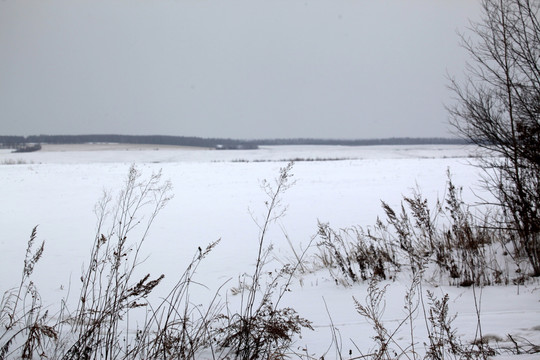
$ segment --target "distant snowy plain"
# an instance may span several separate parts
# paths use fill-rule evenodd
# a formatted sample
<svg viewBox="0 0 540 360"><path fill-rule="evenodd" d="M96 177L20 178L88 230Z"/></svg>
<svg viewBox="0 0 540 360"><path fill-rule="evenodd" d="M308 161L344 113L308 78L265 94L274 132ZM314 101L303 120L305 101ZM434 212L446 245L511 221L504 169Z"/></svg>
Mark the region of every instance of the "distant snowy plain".
<svg viewBox="0 0 540 360"><path fill-rule="evenodd" d="M263 178L271 182L290 159L317 161L296 161L292 171L296 183L282 197L288 208L286 214L271 229L266 241L273 244L275 261L267 265L269 272L293 257L285 233L297 249L304 248L316 234L318 221L328 223L336 229L354 226L370 227L383 212L379 203L383 200L393 207L399 207L403 195L411 195L416 188L434 205L436 200L444 198L447 169L451 171L454 183L463 186L463 199L470 204L478 202L477 196L487 196L480 184L479 170L474 165L473 148L465 146L383 146L361 147L319 146L278 146L246 151L124 146L95 146L91 147L54 147L33 153L12 153L8 150L0 150L0 292L18 285L27 241L33 226L38 225L38 240L45 240L45 254L35 270L34 280L44 300L53 304L61 298L76 299L78 282L96 231L95 205L105 191L115 194L121 189L131 164L135 164L144 177L161 170L164 178L172 182L174 197L156 219L142 250L145 259L140 273L165 274L165 279L154 296L163 296L199 248L219 238L221 242L200 267L196 280L205 285L194 292L194 303L207 304L219 286L227 282L220 294L222 300L234 297L225 290L237 285L239 275L252 272L256 254L259 231L255 221L263 219L266 196L260 185ZM319 270L296 279L283 304L294 307L301 316L313 321L314 331L305 330L294 346L314 354L323 354L331 344L331 321L339 329L344 353L359 354L355 346L367 353L373 342L370 324L355 312L352 296L362 302L366 294L366 285L358 285L347 288L336 286L326 270ZM535 282L521 286L497 286L483 288L481 295L482 332L504 339L510 333L540 344L540 283ZM425 286L439 296L450 294L450 312L458 315L454 323L459 335L469 340L475 338L476 314L471 289L428 282ZM403 294L410 280L409 275L400 273L396 281L389 281L384 318L390 329L405 317ZM325 358L333 358L336 352L332 349ZM419 335L423 330L420 321L416 326Z"/></svg>

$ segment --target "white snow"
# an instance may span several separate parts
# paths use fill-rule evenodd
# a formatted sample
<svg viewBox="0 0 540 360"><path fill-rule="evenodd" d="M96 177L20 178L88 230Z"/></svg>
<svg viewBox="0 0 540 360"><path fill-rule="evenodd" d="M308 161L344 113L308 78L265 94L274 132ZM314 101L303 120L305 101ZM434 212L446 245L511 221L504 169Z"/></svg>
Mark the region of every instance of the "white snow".
<svg viewBox="0 0 540 360"><path fill-rule="evenodd" d="M96 217L92 210L105 189L114 193L121 189L132 162L146 175L162 170L164 178L172 181L174 197L158 217L143 248L143 254L149 256L142 266L154 276L163 273L167 276L158 290L164 293L182 271L198 248L218 239L222 241L199 269L196 279L210 288L196 290L194 295L202 304L206 303L221 284L231 279L224 288L234 287L240 274L251 271L256 255L258 229L253 218L262 218L265 196L260 186L261 179L275 179L287 159L345 159L337 161L300 161L294 164L293 172L296 183L282 198L288 209L285 217L272 227L267 241L274 243L274 256L283 262L292 255L284 234L284 230L296 248L305 247L317 231L317 221L329 222L332 227L371 226L381 214L380 199L394 207L399 205L403 195L409 195L415 187L432 202L444 195L447 169L452 172L454 184L464 186L464 200L473 204L482 192L478 168L471 165L471 147L457 146L346 147L330 146L279 146L247 151L220 151L204 149L143 149L87 151L46 151L18 154L0 150L0 278L1 292L18 285L27 241L33 227L38 224L38 239L45 240L45 253L34 274L35 282L44 300L52 303L67 295L71 285L75 289L95 235ZM344 353L350 349L358 355L350 339L363 351L369 350L373 334L368 323L355 312L352 296L363 302L367 286L337 287L325 269L303 276L301 285L297 280L283 303L294 307L300 315L312 321L316 331L304 330L302 339L297 339L296 345L318 355L326 351L331 342L330 321L340 330ZM520 286L493 286L475 290L481 302L482 333L505 338L508 333L520 336L540 344L540 284L534 282ZM433 284L424 284L439 296L449 293L451 313L456 313L455 328L466 339L474 339L476 329L476 315L472 289ZM407 274L400 274L396 282L389 282L384 319L391 329L404 317L403 296L409 280ZM415 326L418 335L424 331L420 322ZM406 329L402 336L405 342L408 334Z"/></svg>

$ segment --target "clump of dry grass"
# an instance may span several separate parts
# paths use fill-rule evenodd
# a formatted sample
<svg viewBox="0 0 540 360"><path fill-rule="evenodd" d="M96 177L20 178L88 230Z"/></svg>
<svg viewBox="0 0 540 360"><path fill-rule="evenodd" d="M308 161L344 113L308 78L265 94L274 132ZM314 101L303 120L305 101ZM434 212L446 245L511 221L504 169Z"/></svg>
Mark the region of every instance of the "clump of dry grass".
<svg viewBox="0 0 540 360"><path fill-rule="evenodd" d="M365 232L362 228L354 228L344 229L337 231L333 229L328 224L318 223L318 235L321 240L316 244L320 252L316 255L320 263L330 271L332 277L336 283L348 286L360 282L375 278L383 280L390 279L400 270L400 266L395 248L388 242L378 241L369 231Z"/></svg>
<svg viewBox="0 0 540 360"><path fill-rule="evenodd" d="M350 286L357 282L368 281L367 295L364 302L354 299L357 312L373 326L374 347L364 352L354 345L359 356L353 357L353 349L349 350L349 357L353 359L457 359L486 359L498 352L536 351L537 347L522 340L513 347L510 339L510 346L493 348L489 343L489 336L482 334L481 299L477 295L477 288L489 285L505 285L523 281L521 268L523 261L512 252L512 236L498 225L500 220L496 213L473 213L461 197L461 189L454 185L448 172L448 184L446 196L443 202L438 201L432 209L418 191L404 198L399 212L382 201L382 206L386 216L384 220L378 219L375 225L367 230L360 228L352 228L336 231L327 224L319 224L318 260L320 265L327 268L337 284ZM477 319L475 339L471 342L462 342L452 324L454 317L449 314L449 298L447 294L438 299L432 292L423 289L423 283L428 280L439 284L445 280L451 285L472 287ZM413 277L405 296L405 316L391 329L382 321L385 308L385 294L389 283L381 285L380 280L389 279L405 267ZM414 324L416 317L424 325L426 335L422 344ZM333 344L337 358L342 358L342 344L338 342L338 336L334 336ZM408 324L408 343L404 335ZM332 326L334 335L339 332Z"/></svg>
<svg viewBox="0 0 540 360"><path fill-rule="evenodd" d="M44 352L45 342L49 339L55 340L59 337L53 326L49 325L49 319L48 312L43 309L41 298L37 289L31 278L36 265L42 256L44 249L44 241L39 245L35 246L37 234L37 225L32 231L27 245L20 282L18 287L5 292L0 303L0 324L2 328L0 335L0 359L8 358L17 354L24 359L32 358L34 353Z"/></svg>
<svg viewBox="0 0 540 360"><path fill-rule="evenodd" d="M18 165L27 164L29 163L25 160L21 159L15 159L7 158L9 159L5 159L0 162L0 165Z"/></svg>
<svg viewBox="0 0 540 360"><path fill-rule="evenodd" d="M276 272L272 272L263 288L264 270L271 251L271 244L267 244L266 236L270 225L284 215L286 208L282 203L282 194L293 185L291 169L294 163L290 163L285 167L281 168L279 176L273 185L265 181L261 184L267 196L265 218L258 226L260 230L256 262L252 274L245 274L235 292L241 299L240 309L232 310L227 306L227 313L220 317L221 323L217 329L218 341L221 351L219 358L229 358L249 360L263 358L272 359L285 357L291 346L294 336L301 333L302 328L313 329L310 321L299 316L294 308L289 307L281 308L280 302L289 289L293 276L301 266L302 262L307 250L300 254L296 254L296 262L292 265L286 264Z"/></svg>
<svg viewBox="0 0 540 360"><path fill-rule="evenodd" d="M456 360L486 360L497 353L482 336L478 336L473 342L463 342L453 325L454 315L450 314L448 305L451 298L446 294L439 298L428 290L424 291L422 285L422 271L418 271L412 278L404 298L404 317L386 322L384 318L386 307L386 292L390 284L383 285L377 278L369 279L365 300L353 298L354 303L357 314L370 324L373 332L368 336L373 340L371 348L362 349L354 343L356 338L350 339L352 344L347 357L343 355L343 345L338 335L339 331L332 323L331 328L334 335L332 345L336 350L334 358L340 359L397 360L401 359L414 360L439 360L443 359ZM418 327L423 327L424 334L420 336Z"/></svg>
<svg viewBox="0 0 540 360"><path fill-rule="evenodd" d="M152 223L159 212L170 199L170 183L161 181L161 173L153 174L146 180L141 180L141 173L132 165L125 182L124 187L113 204L110 195L105 194L97 206L98 226L88 265L80 278L81 286L77 308L71 316L72 323L70 332L75 336L62 359L75 359L90 353L99 355L105 359L113 359L126 352L125 346L120 342L126 337L122 325L123 320L132 310L146 305L146 298L160 282L164 278L163 274L153 278L147 274L138 279L134 278L135 270L139 263L140 251L147 236ZM139 238L131 242L129 237L139 229ZM139 213L149 207L149 214L143 223L143 215Z"/></svg>
<svg viewBox="0 0 540 360"><path fill-rule="evenodd" d="M50 317L33 282L29 279L44 250L44 243L35 247L37 228L33 229L28 245L19 287L5 293L0 304L0 323L5 329L0 335L0 359L44 357L66 360L77 359L196 359L200 357L248 359L277 356L287 351L294 337L303 328L311 328L309 321L299 316L293 308L282 308L278 305L288 289L293 275L300 265L305 252L301 254L296 264L285 266L268 281L263 271L270 252L265 240L269 225L282 216L285 209L281 203L281 195L291 184L291 164L282 169L275 188L265 181L263 188L269 197L265 219L261 225L256 266L252 275L245 276L240 293L243 300L240 309L233 310L219 299L219 288L207 306L195 305L190 300L190 288L197 284L194 277L201 263L220 241L211 242L205 249L198 248L183 273L166 296L157 302L149 302L149 296L160 284L165 275L140 274L141 250L154 220L170 199L171 183L162 180L161 173L152 174L148 179L142 179L141 174L135 167L131 167L122 190L115 199L106 193L96 206L98 224L88 263L80 278L80 287L76 308L71 311L63 301L55 317ZM129 318L142 313L144 321L134 329L130 327ZM265 287L260 286L267 280Z"/></svg>
<svg viewBox="0 0 540 360"><path fill-rule="evenodd" d="M375 277L381 279L391 278L405 263L414 273L426 267L431 270L430 277L442 281L445 277L451 284L461 286L503 284L509 284L515 276L520 276L519 263L514 262L515 272L511 271L513 261L503 254L508 254L509 240L507 234L494 224L497 216L473 214L461 198L461 189L456 187L449 176L445 202L437 202L432 210L426 200L417 191L404 199L399 212L382 201L382 207L386 215L384 220L378 219L374 226L365 230L361 228L352 228L336 231L327 224L319 224L319 236L321 240L318 244L319 252L318 256L322 265L328 268L337 283L348 285Z"/></svg>

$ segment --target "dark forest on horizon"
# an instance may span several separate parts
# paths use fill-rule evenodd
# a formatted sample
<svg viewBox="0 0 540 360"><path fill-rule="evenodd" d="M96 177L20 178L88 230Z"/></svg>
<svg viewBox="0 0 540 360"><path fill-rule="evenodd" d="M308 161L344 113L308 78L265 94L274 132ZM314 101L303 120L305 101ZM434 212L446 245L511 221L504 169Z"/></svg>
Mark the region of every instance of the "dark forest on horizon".
<svg viewBox="0 0 540 360"><path fill-rule="evenodd" d="M465 140L454 138L412 138L408 137L398 138L364 139L321 139L305 138L248 140L176 136L156 135L136 135L95 134L91 135L42 135L20 136L0 136L0 146L4 148L18 148L32 144L73 144L96 143L109 143L132 144L189 146L225 149L256 149L260 146L279 145L330 145L353 146L390 145L438 145L467 144Z"/></svg>

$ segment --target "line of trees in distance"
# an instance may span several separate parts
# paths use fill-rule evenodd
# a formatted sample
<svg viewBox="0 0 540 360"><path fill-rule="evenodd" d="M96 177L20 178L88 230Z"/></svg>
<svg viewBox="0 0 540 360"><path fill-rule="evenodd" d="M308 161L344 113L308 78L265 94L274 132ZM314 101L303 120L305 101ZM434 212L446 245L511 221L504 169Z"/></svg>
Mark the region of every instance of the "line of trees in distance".
<svg viewBox="0 0 540 360"><path fill-rule="evenodd" d="M189 146L198 147L229 149L257 149L257 142L231 139L206 138L177 136L155 135L129 135L107 134L89 134L87 135L43 135L21 136L0 136L0 144L5 148L16 148L30 144L40 143L51 144L73 144L96 143L144 144L157 145Z"/></svg>
<svg viewBox="0 0 540 360"><path fill-rule="evenodd" d="M7 148L17 148L31 144L68 144L101 143L141 144L162 145L187 146L226 149L256 149L260 146L281 145L331 145L354 146L389 145L420 145L443 144L466 144L467 140L452 138L407 138L359 139L352 140L338 139L324 139L302 138L280 139L243 140L233 139L156 135L141 135L93 134L88 135L42 135L20 136L0 136L0 147Z"/></svg>

